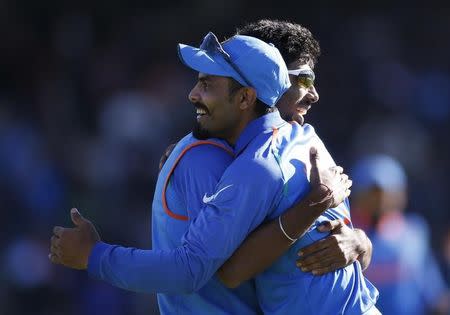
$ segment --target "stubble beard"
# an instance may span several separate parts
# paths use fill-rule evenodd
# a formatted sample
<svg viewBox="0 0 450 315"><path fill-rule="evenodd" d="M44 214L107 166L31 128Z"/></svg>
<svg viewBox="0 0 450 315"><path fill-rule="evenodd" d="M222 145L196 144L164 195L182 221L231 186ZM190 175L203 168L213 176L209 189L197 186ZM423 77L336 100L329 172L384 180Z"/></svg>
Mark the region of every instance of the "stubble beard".
<svg viewBox="0 0 450 315"><path fill-rule="evenodd" d="M198 121L196 121L193 128L192 132L194 137L200 140L205 140L213 137L211 133L207 130L202 127Z"/></svg>

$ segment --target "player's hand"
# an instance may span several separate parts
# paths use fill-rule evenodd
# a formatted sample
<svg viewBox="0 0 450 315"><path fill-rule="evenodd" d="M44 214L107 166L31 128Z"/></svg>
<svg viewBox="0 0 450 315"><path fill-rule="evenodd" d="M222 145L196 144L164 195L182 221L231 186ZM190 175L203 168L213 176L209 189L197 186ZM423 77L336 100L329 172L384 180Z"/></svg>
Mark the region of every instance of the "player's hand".
<svg viewBox="0 0 450 315"><path fill-rule="evenodd" d="M335 166L328 168L322 168L320 165L320 157L316 148L312 147L310 150L310 156L311 168L310 172L311 196L314 196L313 204L322 204L326 206L326 208L332 208L337 206L345 200L350 194L350 189L352 182L347 175L343 173L343 168L339 166Z"/></svg>
<svg viewBox="0 0 450 315"><path fill-rule="evenodd" d="M299 113L294 113L291 118L290 120L297 122L299 125L303 125L304 123L304 116Z"/></svg>
<svg viewBox="0 0 450 315"><path fill-rule="evenodd" d="M94 246L100 239L99 235L92 223L80 214L77 209L71 209L70 215L75 227L73 228L66 228L58 226L55 226L53 230L53 235L51 238L51 242L49 258L53 263L80 270L87 269L89 256Z"/></svg>
<svg viewBox="0 0 450 315"><path fill-rule="evenodd" d="M159 170L160 172L162 168L165 163L173 150L175 148L176 144L175 142L174 144L170 144L166 149L164 153L161 157L159 163Z"/></svg>
<svg viewBox="0 0 450 315"><path fill-rule="evenodd" d="M339 220L325 222L317 228L322 232L331 232L331 235L312 244L302 249L298 253L300 257L297 261L297 266L305 272L311 272L316 275L321 275L349 265L356 261L363 250L361 247L360 240L356 232Z"/></svg>

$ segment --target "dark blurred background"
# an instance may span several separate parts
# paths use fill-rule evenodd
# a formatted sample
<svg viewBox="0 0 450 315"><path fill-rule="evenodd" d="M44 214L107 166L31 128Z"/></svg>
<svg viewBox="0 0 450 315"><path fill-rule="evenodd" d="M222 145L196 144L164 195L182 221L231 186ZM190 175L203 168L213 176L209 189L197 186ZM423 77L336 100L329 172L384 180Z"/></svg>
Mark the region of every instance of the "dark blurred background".
<svg viewBox="0 0 450 315"><path fill-rule="evenodd" d="M47 257L51 230L54 225L70 225L69 209L76 207L96 224L104 241L149 249L151 206L159 159L165 147L188 132L194 118L194 110L186 98L197 77L179 62L176 51L177 42L198 45L208 31L213 31L222 39L232 34L237 26L262 18L286 19L309 27L322 46L322 55L316 68L317 82L320 100L305 120L314 125L339 165L349 168L358 157L375 152L387 153L400 161L407 171L410 197L407 210L422 215L429 226L431 246L448 284L450 265L450 194L448 183L450 172L450 118L450 9L427 3L427 7L401 0L393 7L378 1L369 1L364 9L356 7L356 0L339 8L326 3L312 7L299 1L279 2L229 0L225 2L199 0L185 1L27 1L0 0L0 260L0 314L11 315L40 314L106 314L110 315L157 314L154 296L126 292L88 278L86 274L50 264Z"/></svg>

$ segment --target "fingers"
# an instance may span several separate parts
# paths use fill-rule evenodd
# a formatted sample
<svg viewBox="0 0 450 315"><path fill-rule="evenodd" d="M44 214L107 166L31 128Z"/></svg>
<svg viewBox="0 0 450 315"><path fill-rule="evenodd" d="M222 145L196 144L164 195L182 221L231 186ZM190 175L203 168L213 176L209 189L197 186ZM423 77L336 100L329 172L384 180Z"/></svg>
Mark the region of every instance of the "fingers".
<svg viewBox="0 0 450 315"><path fill-rule="evenodd" d="M304 119L303 115L301 115L297 113L296 113L292 115L291 120L296 122L301 125L303 125L304 121Z"/></svg>
<svg viewBox="0 0 450 315"><path fill-rule="evenodd" d="M316 275L318 275L333 271L337 269L346 267L358 259L358 255L346 255L346 253L349 253L349 249L345 247L334 245L335 246L330 245L330 246L318 252L313 253L308 256L299 258L296 263L297 267L298 267L304 272L311 272Z"/></svg>
<svg viewBox="0 0 450 315"><path fill-rule="evenodd" d="M55 236L60 237L61 237L62 234L65 229L64 228L59 226L55 226L53 229L53 232Z"/></svg>
<svg viewBox="0 0 450 315"><path fill-rule="evenodd" d="M316 228L321 232L329 232L342 228L343 224L344 223L340 220L335 220L331 221L325 221Z"/></svg>
<svg viewBox="0 0 450 315"><path fill-rule="evenodd" d="M340 175L340 182L345 183L343 184L347 187L348 183L349 184L348 188L349 187L352 185L352 181L350 180L348 175L344 173L343 172L343 168L339 166L333 166L329 169L336 175Z"/></svg>
<svg viewBox="0 0 450 315"><path fill-rule="evenodd" d="M327 254L320 258L321 259L316 258L313 260L307 260L303 261L298 259L296 265L304 272L311 272L316 275L317 274L323 274L325 270L325 272L333 271L339 268L342 268L346 266L345 258L342 256L334 256L328 252Z"/></svg>
<svg viewBox="0 0 450 315"><path fill-rule="evenodd" d="M319 276L327 273L332 272L340 268L338 264L330 264L330 265L313 269L311 272L315 275Z"/></svg>
<svg viewBox="0 0 450 315"><path fill-rule="evenodd" d="M334 208L334 206L338 206L340 203L344 201L344 199L349 197L351 193L350 187L351 187L353 183L351 179L349 179L348 175L344 173L340 173L340 185L336 189L334 192L334 201L332 205Z"/></svg>
<svg viewBox="0 0 450 315"><path fill-rule="evenodd" d="M312 254L313 253L317 252L322 251L328 247L329 247L329 245L327 239L322 239L317 241L312 244L301 249L298 253L299 256L307 256Z"/></svg>
<svg viewBox="0 0 450 315"><path fill-rule="evenodd" d="M342 182L346 183L349 179L348 175L344 173L342 173L341 176L341 182Z"/></svg>
<svg viewBox="0 0 450 315"><path fill-rule="evenodd" d="M353 263L357 260L358 256L354 255L346 256L343 251L339 250L330 247L319 253L316 253L310 256L303 258L298 259L296 263L297 267L301 268L302 272L311 272L316 275L320 275L329 272L334 271L340 268L343 268Z"/></svg>
<svg viewBox="0 0 450 315"><path fill-rule="evenodd" d="M344 199L349 197L351 193L351 190L350 189L346 189L344 193Z"/></svg>
<svg viewBox="0 0 450 315"><path fill-rule="evenodd" d="M61 252L60 248L55 246L56 245L51 245L50 250L50 252L55 254L59 256L61 253Z"/></svg>
<svg viewBox="0 0 450 315"><path fill-rule="evenodd" d="M54 235L51 238L51 246L59 247L60 245L60 238Z"/></svg>
<svg viewBox="0 0 450 315"><path fill-rule="evenodd" d="M60 246L61 244L61 239L55 235L54 234L51 238L50 245L50 254L53 255L60 256L61 252ZM50 256L49 254L49 258L52 258ZM49 259L51 260L53 259Z"/></svg>
<svg viewBox="0 0 450 315"><path fill-rule="evenodd" d="M300 267L307 267L315 264L319 264L325 260L330 255L329 251L326 247L325 249L317 252L315 252L307 256L303 256L301 257L297 260L297 266Z"/></svg>
<svg viewBox="0 0 450 315"><path fill-rule="evenodd" d="M60 238L55 235L54 234L51 238L50 247L50 253L48 256L50 261L55 264L60 264L61 262L59 257L60 251L59 244L60 246ZM56 227L54 228L58 228L60 227Z"/></svg>
<svg viewBox="0 0 450 315"><path fill-rule="evenodd" d="M333 166L329 169L333 170L336 174L342 174L343 172L343 168L340 166Z"/></svg>
<svg viewBox="0 0 450 315"><path fill-rule="evenodd" d="M352 182L353 184L352 180L349 179L346 183L346 189L350 189L352 186Z"/></svg>
<svg viewBox="0 0 450 315"><path fill-rule="evenodd" d="M160 172L165 163L167 159L164 154L160 159L158 167L158 169Z"/></svg>
<svg viewBox="0 0 450 315"><path fill-rule="evenodd" d="M174 148L175 148L176 144L175 142L174 144L170 144L166 149L163 155L161 156L159 164L159 169L160 171L167 160Z"/></svg>
<svg viewBox="0 0 450 315"><path fill-rule="evenodd" d="M52 253L51 252L48 256L49 259L52 263L57 264L61 264L61 262L59 258L56 254Z"/></svg>

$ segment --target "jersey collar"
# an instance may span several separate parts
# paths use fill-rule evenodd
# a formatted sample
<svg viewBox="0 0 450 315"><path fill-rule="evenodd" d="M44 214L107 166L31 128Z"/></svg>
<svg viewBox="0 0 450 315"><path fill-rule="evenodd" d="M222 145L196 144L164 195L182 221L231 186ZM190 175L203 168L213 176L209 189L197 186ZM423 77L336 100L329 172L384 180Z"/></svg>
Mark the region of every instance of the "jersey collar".
<svg viewBox="0 0 450 315"><path fill-rule="evenodd" d="M271 133L274 129L278 129L286 123L281 117L278 111L277 111L264 115L250 122L245 128L239 137L237 141L234 149L235 157L239 155L254 138L258 135L262 133Z"/></svg>

